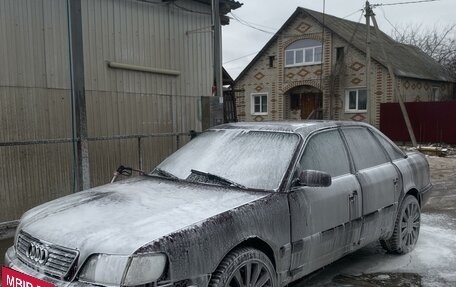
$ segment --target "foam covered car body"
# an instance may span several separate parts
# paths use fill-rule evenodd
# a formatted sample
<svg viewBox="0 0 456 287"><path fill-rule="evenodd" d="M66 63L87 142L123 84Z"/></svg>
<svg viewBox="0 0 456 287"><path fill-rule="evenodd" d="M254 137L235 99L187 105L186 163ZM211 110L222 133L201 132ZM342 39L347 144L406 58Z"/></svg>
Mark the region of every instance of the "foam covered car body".
<svg viewBox="0 0 456 287"><path fill-rule="evenodd" d="M411 251L418 240L421 206L425 203L431 189L428 164L425 157L417 152L405 153L376 129L366 124L349 122L316 121L291 123L242 123L221 125L206 131L166 159L150 174L105 185L64 197L39 206L25 213L20 222L13 246L6 253L6 266L61 286L101 285L106 286L247 286L283 286L312 272L378 239L387 250L401 254ZM34 243L43 246L49 256L41 263L32 258L29 249Z"/></svg>

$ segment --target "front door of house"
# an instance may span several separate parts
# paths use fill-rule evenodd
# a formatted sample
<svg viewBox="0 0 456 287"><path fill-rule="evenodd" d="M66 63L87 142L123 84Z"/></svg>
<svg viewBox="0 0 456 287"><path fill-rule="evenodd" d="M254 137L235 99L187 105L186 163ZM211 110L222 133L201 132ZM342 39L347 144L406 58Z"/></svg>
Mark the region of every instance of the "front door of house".
<svg viewBox="0 0 456 287"><path fill-rule="evenodd" d="M320 105L319 101L320 95L315 93L304 93L306 94L301 94L301 119L307 119L311 114L314 110L318 109Z"/></svg>

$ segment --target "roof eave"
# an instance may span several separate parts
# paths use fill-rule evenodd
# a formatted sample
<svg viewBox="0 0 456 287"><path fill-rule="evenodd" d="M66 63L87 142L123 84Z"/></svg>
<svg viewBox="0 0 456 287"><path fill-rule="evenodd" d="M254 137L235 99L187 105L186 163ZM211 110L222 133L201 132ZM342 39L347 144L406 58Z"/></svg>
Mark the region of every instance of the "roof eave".
<svg viewBox="0 0 456 287"><path fill-rule="evenodd" d="M280 34L287 26L291 21L293 21L296 16L300 13L301 13L300 7L298 7L295 11L287 20L281 27L271 38L262 49L258 52L254 58L241 72L236 78L234 81L236 85L237 83L247 72L256 62L263 54L263 53L273 45L275 40L277 39Z"/></svg>

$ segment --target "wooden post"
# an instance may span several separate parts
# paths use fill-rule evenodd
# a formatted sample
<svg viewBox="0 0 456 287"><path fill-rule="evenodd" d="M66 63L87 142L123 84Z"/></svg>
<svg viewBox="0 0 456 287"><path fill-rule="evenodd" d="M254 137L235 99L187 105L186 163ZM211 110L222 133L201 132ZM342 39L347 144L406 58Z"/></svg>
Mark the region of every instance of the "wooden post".
<svg viewBox="0 0 456 287"><path fill-rule="evenodd" d="M370 5L368 1L366 1L366 5L365 9L366 13L365 17L366 17L367 32L366 47L366 82L367 104L367 113L368 123L372 125L373 123L373 117L372 115L373 111L372 107L371 86L371 52L370 48L371 42L370 19L371 16L374 15Z"/></svg>
<svg viewBox="0 0 456 287"><path fill-rule="evenodd" d="M414 147L417 147L417 143L411 123L403 100L399 90L396 84L395 78L394 71L390 62L387 54L381 42L382 41L379 42L382 53L386 63L387 63L387 66L392 83L393 87L393 92L395 96L398 100L401 110L410 138ZM373 22L375 31L376 31L377 35L381 35L381 33L378 27L375 16L373 13L372 18Z"/></svg>

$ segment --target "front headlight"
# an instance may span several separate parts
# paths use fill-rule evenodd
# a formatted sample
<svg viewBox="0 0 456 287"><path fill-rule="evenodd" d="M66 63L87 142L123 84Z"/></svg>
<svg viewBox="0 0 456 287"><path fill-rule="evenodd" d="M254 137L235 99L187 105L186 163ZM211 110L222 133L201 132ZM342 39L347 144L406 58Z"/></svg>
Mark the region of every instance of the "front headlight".
<svg viewBox="0 0 456 287"><path fill-rule="evenodd" d="M166 255L159 253L149 253L147 254L142 254L129 256L100 254L96 254L91 256L84 265L79 275L79 280L83 282L92 283L103 285L130 286L150 283L158 280L163 273L166 265Z"/></svg>

